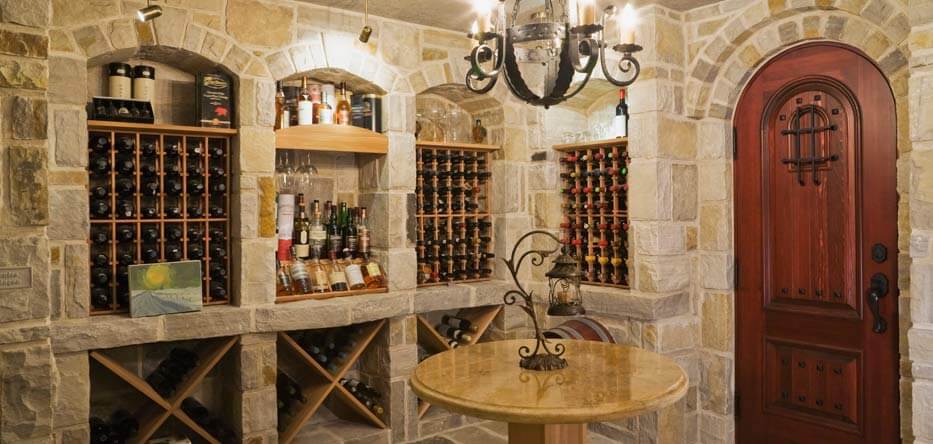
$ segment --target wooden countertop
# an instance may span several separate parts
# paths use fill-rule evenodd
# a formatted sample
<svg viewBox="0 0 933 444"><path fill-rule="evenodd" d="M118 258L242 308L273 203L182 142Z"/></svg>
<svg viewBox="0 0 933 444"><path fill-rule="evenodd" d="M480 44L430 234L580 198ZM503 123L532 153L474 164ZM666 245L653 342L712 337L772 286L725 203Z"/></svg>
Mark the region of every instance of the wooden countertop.
<svg viewBox="0 0 933 444"><path fill-rule="evenodd" d="M534 347L534 340L510 340L484 343L459 348L432 356L419 364L411 378L412 389L422 399L455 412L486 419L526 424L570 424L612 420L658 410L679 400L687 392L688 380L684 371L671 359L642 349L603 342L563 340L551 340L566 345L564 357L570 363L566 369L547 372L525 370L519 367L518 348L522 345Z"/></svg>

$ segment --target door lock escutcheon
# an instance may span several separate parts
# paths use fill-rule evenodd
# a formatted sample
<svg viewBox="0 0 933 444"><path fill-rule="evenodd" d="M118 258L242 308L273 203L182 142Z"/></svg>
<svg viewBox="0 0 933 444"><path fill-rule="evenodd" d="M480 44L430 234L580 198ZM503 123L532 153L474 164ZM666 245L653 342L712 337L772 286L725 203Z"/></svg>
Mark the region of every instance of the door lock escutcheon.
<svg viewBox="0 0 933 444"><path fill-rule="evenodd" d="M886 246L880 243L877 243L872 246L871 253L872 260L877 263L882 263L886 261L888 256L888 252Z"/></svg>
<svg viewBox="0 0 933 444"><path fill-rule="evenodd" d="M881 273L875 273L871 278L870 282L868 300L869 307L872 312L874 318L873 331L879 334L884 333L887 329L887 323L881 314L880 309L880 301L884 296L888 294L889 288L889 282L887 277Z"/></svg>

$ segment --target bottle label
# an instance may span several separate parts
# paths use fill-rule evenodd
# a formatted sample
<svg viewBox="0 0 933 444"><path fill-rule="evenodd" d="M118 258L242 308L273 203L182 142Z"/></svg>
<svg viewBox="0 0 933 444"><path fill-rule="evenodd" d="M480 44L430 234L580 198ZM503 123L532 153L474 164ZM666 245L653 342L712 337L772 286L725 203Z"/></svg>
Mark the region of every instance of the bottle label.
<svg viewBox="0 0 933 444"><path fill-rule="evenodd" d="M302 259L307 258L310 254L310 245L306 244L295 244L295 250L297 257L302 258Z"/></svg>
<svg viewBox="0 0 933 444"><path fill-rule="evenodd" d="M347 249L348 249L352 252L356 252L359 245L357 236L347 236L346 239Z"/></svg>
<svg viewBox="0 0 933 444"><path fill-rule="evenodd" d="M313 103L310 101L300 101L298 104L298 125L313 125Z"/></svg>
<svg viewBox="0 0 933 444"><path fill-rule="evenodd" d="M290 268L290 273L294 281L298 281L305 280L309 279L309 275L307 267L304 262L298 261L293 262Z"/></svg>
<svg viewBox="0 0 933 444"><path fill-rule="evenodd" d="M309 242L309 235L308 231L304 230L300 230L302 231L299 231L299 238L298 240L299 244L308 244Z"/></svg>
<svg viewBox="0 0 933 444"><path fill-rule="evenodd" d="M370 251L370 237L367 230L363 231L359 237L358 244L359 252L366 253Z"/></svg>
<svg viewBox="0 0 933 444"><path fill-rule="evenodd" d="M334 124L334 113L332 109L322 107L319 111L319 119L321 124Z"/></svg>
<svg viewBox="0 0 933 444"><path fill-rule="evenodd" d="M341 283L346 284L347 280L346 276L344 272L340 270L336 270L329 273L329 279L332 285Z"/></svg>
<svg viewBox="0 0 933 444"><path fill-rule="evenodd" d="M314 273L314 292L325 292L329 290L328 278L326 270L321 269L317 269Z"/></svg>
<svg viewBox="0 0 933 444"><path fill-rule="evenodd" d="M351 287L365 285L365 282L362 273L361 267L357 264L353 264L346 267L345 272L348 283Z"/></svg>
<svg viewBox="0 0 933 444"><path fill-rule="evenodd" d="M329 242L330 252L335 253L339 255L342 250L342 237L338 235L331 235Z"/></svg>
<svg viewBox="0 0 933 444"><path fill-rule="evenodd" d="M281 240L291 240L293 231L294 221L295 195L291 194L280 194L278 197L277 220L278 238Z"/></svg>
<svg viewBox="0 0 933 444"><path fill-rule="evenodd" d="M367 272L369 276L374 277L381 276L381 272L380 268L378 264L374 262L370 263L366 265Z"/></svg>
<svg viewBox="0 0 933 444"><path fill-rule="evenodd" d="M335 123L339 124L344 125L349 125L350 123L350 112L347 110L342 110L337 113L336 120L338 121Z"/></svg>

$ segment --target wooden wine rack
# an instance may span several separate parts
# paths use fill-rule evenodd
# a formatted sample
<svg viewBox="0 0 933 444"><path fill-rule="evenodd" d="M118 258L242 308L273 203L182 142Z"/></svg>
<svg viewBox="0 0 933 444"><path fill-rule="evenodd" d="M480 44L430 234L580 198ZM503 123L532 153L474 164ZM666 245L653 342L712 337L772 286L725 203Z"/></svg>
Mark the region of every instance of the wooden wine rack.
<svg viewBox="0 0 933 444"><path fill-rule="evenodd" d="M383 419L376 415L339 383L345 377L359 359L375 337L387 322L383 319L360 325L354 337L356 344L336 372L332 373L324 368L316 361L286 332L278 332L279 369L300 385L305 400L292 415L279 419L279 442L287 444L293 442L303 426L308 422L327 400L331 411L340 418L348 420L363 420L378 428L388 428Z"/></svg>
<svg viewBox="0 0 933 444"><path fill-rule="evenodd" d="M478 342L488 329L492 322L502 309L500 305L461 309L456 316L467 319L478 328L472 335L472 340L468 342L463 342L461 346L473 345ZM417 340L420 345L430 352L437 353L452 350L447 339L440 334L422 314L416 315L418 332ZM418 417L422 418L431 407L431 403L419 399Z"/></svg>
<svg viewBox="0 0 933 444"><path fill-rule="evenodd" d="M577 144L557 145L553 148L560 152L562 209L561 237L563 243L569 245L572 256L578 260L584 273L583 283L595 285L628 288L630 283L628 269L629 248L628 229L628 192L627 174L629 159L627 149L627 139L612 139L601 141Z"/></svg>
<svg viewBox="0 0 933 444"><path fill-rule="evenodd" d="M220 440L212 435L183 411L181 407L183 401L192 394L233 346L239 341L239 337L229 337L213 340L201 341L194 351L199 357L198 364L177 387L175 392L169 399L162 396L144 379L135 372L128 369L107 355L106 351L90 351L90 358L109 370L119 379L125 382L147 398L149 402L133 416L139 421L139 431L131 440L135 443L148 443L168 419L174 417L197 435L201 440L213 444L221 444Z"/></svg>
<svg viewBox="0 0 933 444"><path fill-rule="evenodd" d="M466 258L445 264L440 260L441 253L450 255L471 253L477 255L493 251L493 240L486 243L473 242L471 251L467 251L467 247L448 243L444 245L426 245L429 240L443 239L450 241L457 237L478 239L484 231L486 236L492 237L492 225L488 208L490 204L489 178L483 179L477 175L471 179L446 177L442 178L424 176L425 171L444 172L466 172L477 173L489 171L490 153L499 149L496 145L466 144L418 141L416 146L417 192L417 231L418 285L422 287L457 282L471 282L488 280L492 275L479 272L484 268L489 268L490 258L482 259L475 255L472 261ZM466 193L455 194L449 191L442 193L437 193L438 187L454 187L469 188L473 190L472 199L477 205L475 209L467 211ZM477 162L438 161L435 157L429 160L423 160L428 152L431 156L444 155L463 155L476 156ZM469 266L477 271L465 274L459 279L440 277L442 272L450 273L457 269L466 271ZM467 222L474 222L478 225L472 231L466 229ZM446 208L439 212L436 207L440 201L446 202ZM453 230L454 222L465 224L461 230ZM490 223L486 230L478 226L480 221ZM453 203L458 203L461 207L459 211L452 211ZM425 186L433 187L436 192L426 193ZM425 204L435 206L429 211L425 211ZM440 225L445 225L446 229L442 230ZM487 166L481 169L481 163ZM429 277L423 280L422 275Z"/></svg>
<svg viewBox="0 0 933 444"><path fill-rule="evenodd" d="M128 304L117 298L122 289L118 280L118 248L131 246L135 256L132 264L146 263L141 257L144 244L157 245L160 256L157 262L166 262L165 252L167 227L179 227L182 231L182 238L175 242L181 249L182 260L188 260L188 246L197 242L203 247L202 269L203 289L203 301L205 305L228 304L231 295L230 244L231 139L237 134L237 130L166 125L136 124L101 121L88 121L89 141L93 144L97 137L108 137L110 144L109 154L110 171L103 177L89 171L89 187L109 181L109 194L104 200L110 203L110 216L105 218L91 217L91 233L101 229L110 232L106 247L91 243L90 248L92 269L96 268L93 259L96 254L103 251L109 258L110 280L108 284L111 305L105 309L89 304L92 316L128 311ZM219 146L224 154L220 159L205 152L200 157L202 174L198 175L203 181L205 191L199 198L188 194L188 182L194 175L188 173L189 159L188 146L199 142L204 150ZM218 260L211 256L210 248L218 244L211 239L211 230L222 229L224 239L221 244L227 254L221 259L226 273L222 283L226 293L224 298L212 298L210 292L212 282L217 282L211 275L211 265ZM182 193L170 196L166 191L166 154L164 149L166 142L179 144L178 176L182 179ZM131 174L121 174L116 167L118 139L128 138L134 141L134 153L135 171ZM160 191L154 196L144 196L140 188L145 177L140 171L141 161L154 163ZM125 196L135 205L135 216L128 218L117 217L117 202ZM117 178L131 178L135 185L134 193L122 195L117 192ZM140 211L144 202L157 202L156 217L144 219ZM159 230L158 242L148 243L141 241L142 231L151 227ZM132 241L120 243L117 239L117 230L125 226L131 228L135 234ZM209 169L214 166L221 167L224 173L219 179L224 184L225 192L214 192L212 187L217 185L218 177L212 176ZM148 158L141 153L141 145L143 141L156 143L156 158ZM179 217L169 217L165 212L167 203L177 204L181 211ZM196 203L200 205L204 215L198 217L188 216L188 207ZM188 228L198 228L204 237L198 241L188 239ZM223 216L212 216L209 211L212 205L223 209ZM88 146L92 158L98 153Z"/></svg>

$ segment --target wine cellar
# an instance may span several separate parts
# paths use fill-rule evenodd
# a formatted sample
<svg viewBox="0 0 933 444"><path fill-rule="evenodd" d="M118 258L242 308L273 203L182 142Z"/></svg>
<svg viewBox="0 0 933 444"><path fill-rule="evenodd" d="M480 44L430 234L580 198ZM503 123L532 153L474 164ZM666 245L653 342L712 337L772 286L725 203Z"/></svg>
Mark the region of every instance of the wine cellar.
<svg viewBox="0 0 933 444"><path fill-rule="evenodd" d="M572 256L578 260L585 276L584 283L629 288L628 260L629 256L628 185L627 181L629 162L626 140L611 140L602 142L554 146L560 152L562 208L564 219L561 223L562 241L569 246Z"/></svg>
<svg viewBox="0 0 933 444"><path fill-rule="evenodd" d="M129 269L130 265L189 260L201 261L203 304L229 304L230 287L229 230L230 197L230 157L231 137L236 135L236 130L144 125L91 121L89 125L89 184L91 196L91 314L104 314L129 310Z"/></svg>
<svg viewBox="0 0 933 444"><path fill-rule="evenodd" d="M421 142L417 146L417 184L415 189L417 201L417 228L418 284L424 286L454 282L468 282L488 279L492 272L490 263L493 259L491 238L492 224L489 211L489 180L492 174L488 169L490 153L498 147L467 144L433 143Z"/></svg>

